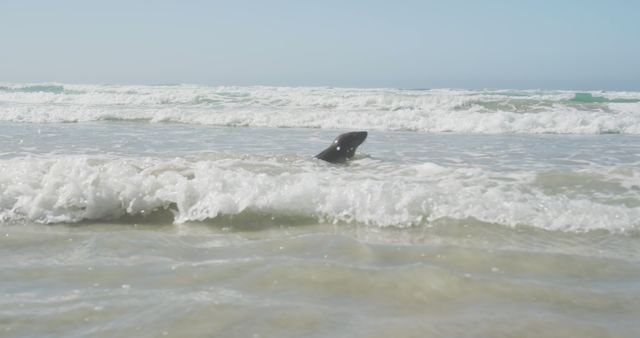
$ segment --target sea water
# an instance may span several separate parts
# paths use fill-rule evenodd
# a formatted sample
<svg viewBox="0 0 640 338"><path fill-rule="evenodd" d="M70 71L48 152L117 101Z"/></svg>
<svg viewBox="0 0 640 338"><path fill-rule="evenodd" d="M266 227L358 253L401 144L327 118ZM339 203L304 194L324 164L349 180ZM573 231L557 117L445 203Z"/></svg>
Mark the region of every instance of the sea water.
<svg viewBox="0 0 640 338"><path fill-rule="evenodd" d="M492 91L312 88L77 85L55 84L3 84L0 91L0 337L47 336L314 337L634 337L640 335L640 154L640 92ZM369 130L369 137L347 165L334 165L312 158L339 134L351 130Z"/></svg>

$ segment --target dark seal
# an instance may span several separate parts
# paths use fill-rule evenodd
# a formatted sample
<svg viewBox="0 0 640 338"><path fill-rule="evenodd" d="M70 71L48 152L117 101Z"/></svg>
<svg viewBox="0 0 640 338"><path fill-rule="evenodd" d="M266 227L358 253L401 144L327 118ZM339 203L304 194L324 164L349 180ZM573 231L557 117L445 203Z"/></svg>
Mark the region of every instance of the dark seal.
<svg viewBox="0 0 640 338"><path fill-rule="evenodd" d="M366 139L368 134L366 131L357 131L355 132L350 132L339 135L328 148L315 156L317 158L332 163L343 163L352 158L354 155L358 146L362 144Z"/></svg>

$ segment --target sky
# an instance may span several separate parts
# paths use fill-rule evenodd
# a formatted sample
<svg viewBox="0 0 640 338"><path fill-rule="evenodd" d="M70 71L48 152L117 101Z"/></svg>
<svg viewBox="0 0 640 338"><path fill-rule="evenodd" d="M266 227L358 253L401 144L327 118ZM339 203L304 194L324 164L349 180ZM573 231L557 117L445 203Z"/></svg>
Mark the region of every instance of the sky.
<svg viewBox="0 0 640 338"><path fill-rule="evenodd" d="M225 1L163 0L150 1L112 0L105 1L83 0L72 1L0 0L0 82L34 83L38 82L136 84L186 83L212 85L251 85L478 89L487 88L542 89L640 90L640 0L560 0L514 1L501 0L379 1L229 0Z"/></svg>

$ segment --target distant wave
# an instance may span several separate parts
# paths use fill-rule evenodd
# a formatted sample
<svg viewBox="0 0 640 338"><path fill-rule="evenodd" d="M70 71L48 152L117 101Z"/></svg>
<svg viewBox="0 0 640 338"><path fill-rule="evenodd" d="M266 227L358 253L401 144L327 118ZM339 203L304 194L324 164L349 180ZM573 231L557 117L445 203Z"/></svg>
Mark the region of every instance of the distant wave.
<svg viewBox="0 0 640 338"><path fill-rule="evenodd" d="M574 102L589 103L605 103L609 102L614 103L639 103L640 101L639 99L631 98L606 98L608 97L594 95L590 93L576 93L574 97L570 101Z"/></svg>
<svg viewBox="0 0 640 338"><path fill-rule="evenodd" d="M33 85L26 85L22 86L18 85L0 86L0 92L11 93L59 93L59 94L64 92L64 86L58 85L35 84Z"/></svg>
<svg viewBox="0 0 640 338"><path fill-rule="evenodd" d="M552 133L567 134L594 134L609 133L640 134L640 92L602 92L479 90L422 90L260 87L214 87L183 85L145 86L39 84L26 85L7 84L0 87L0 121L47 123L51 122L128 121L167 122L224 126L321 128L341 129L346 127L362 129L493 134L511 133L526 134Z"/></svg>
<svg viewBox="0 0 640 338"><path fill-rule="evenodd" d="M92 220L104 220L161 213L172 215L175 223L226 219L235 215L249 219L266 215L271 219L296 224L307 224L315 222L352 223L375 227L406 227L429 224L443 219L472 220L509 226L530 226L548 230L581 231L600 229L612 231L634 230L640 228L640 188L637 180L640 175L638 170L609 168L598 171L562 172L527 172L497 173L478 168L456 168L427 163L416 165L369 164L346 171L309 159L288 160L282 161L266 158L203 160L136 158L103 159L80 156L59 156L48 158L14 158L0 161L0 222L29 221L44 223L77 222Z"/></svg>

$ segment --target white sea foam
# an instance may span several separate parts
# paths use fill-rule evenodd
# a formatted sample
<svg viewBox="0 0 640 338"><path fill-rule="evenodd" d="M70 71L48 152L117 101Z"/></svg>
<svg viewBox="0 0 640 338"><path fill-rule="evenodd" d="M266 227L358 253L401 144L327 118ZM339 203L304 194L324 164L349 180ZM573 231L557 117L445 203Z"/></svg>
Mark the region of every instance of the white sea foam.
<svg viewBox="0 0 640 338"><path fill-rule="evenodd" d="M567 91L506 91L359 89L255 87L214 87L183 85L167 86L65 85L54 84L22 85L8 84L0 87L0 120L28 122L69 122L111 120L134 120L228 126L326 128L339 129L345 126L362 129L387 130L409 130L423 132L496 133L548 133L581 134L615 133L640 134L640 92L597 92L579 93Z"/></svg>
<svg viewBox="0 0 640 338"><path fill-rule="evenodd" d="M226 215L236 215L249 212L300 217L328 223L346 222L378 227L388 226L403 227L428 224L442 219L468 219L511 226L526 225L546 229L573 231L600 229L619 231L639 228L640 214L640 172L636 169L615 170L607 169L602 172L560 173L576 180L585 179L573 185L559 186L544 176L557 173L516 172L499 173L479 168L456 168L427 163L418 165L376 164L373 160L367 165L336 168L314 160L303 159L282 161L266 158L203 160L136 158L102 159L79 156L61 156L46 158L17 158L0 161L0 220L5 222L26 220L44 223L71 222L101 219L114 219L127 215L145 215L163 209L173 210L175 222L202 221ZM602 189L603 184L614 188Z"/></svg>

